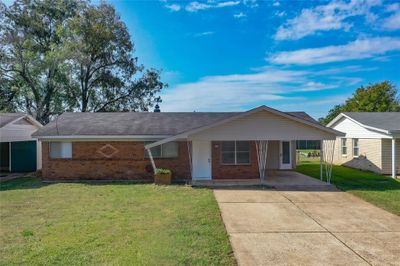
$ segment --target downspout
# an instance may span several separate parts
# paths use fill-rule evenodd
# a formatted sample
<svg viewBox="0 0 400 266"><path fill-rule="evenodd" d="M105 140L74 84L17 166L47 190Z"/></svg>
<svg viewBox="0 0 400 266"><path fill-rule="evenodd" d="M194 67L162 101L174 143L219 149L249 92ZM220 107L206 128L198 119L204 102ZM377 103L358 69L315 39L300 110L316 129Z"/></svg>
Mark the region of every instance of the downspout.
<svg viewBox="0 0 400 266"><path fill-rule="evenodd" d="M392 178L396 178L397 177L396 168L396 140L394 136L393 136L391 141L392 159L391 157L392 161L391 163L392 167Z"/></svg>
<svg viewBox="0 0 400 266"><path fill-rule="evenodd" d="M192 150L192 142L188 140L187 141L188 156L189 162L190 174L190 178L193 179L192 161L192 154L191 156Z"/></svg>

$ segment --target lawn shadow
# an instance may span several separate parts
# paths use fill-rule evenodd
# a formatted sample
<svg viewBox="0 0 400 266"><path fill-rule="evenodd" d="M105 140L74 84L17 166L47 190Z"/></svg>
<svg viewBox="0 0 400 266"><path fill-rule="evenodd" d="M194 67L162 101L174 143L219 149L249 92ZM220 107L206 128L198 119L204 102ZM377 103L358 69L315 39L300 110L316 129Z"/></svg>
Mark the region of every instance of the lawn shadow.
<svg viewBox="0 0 400 266"><path fill-rule="evenodd" d="M40 178L36 177L20 177L22 178L11 179L13 180L1 181L0 184L0 191L16 190L25 189L36 189L44 187L50 185L49 183L42 182Z"/></svg>
<svg viewBox="0 0 400 266"><path fill-rule="evenodd" d="M78 184L90 186L96 186L119 185L133 185L154 184L153 180L149 179L123 180L95 180L97 179L89 180L44 180L38 177L24 177L0 182L0 191L16 190L25 189L36 189L56 184ZM187 180L173 180L173 183L170 185L159 185L162 186L181 186L190 185L190 182Z"/></svg>

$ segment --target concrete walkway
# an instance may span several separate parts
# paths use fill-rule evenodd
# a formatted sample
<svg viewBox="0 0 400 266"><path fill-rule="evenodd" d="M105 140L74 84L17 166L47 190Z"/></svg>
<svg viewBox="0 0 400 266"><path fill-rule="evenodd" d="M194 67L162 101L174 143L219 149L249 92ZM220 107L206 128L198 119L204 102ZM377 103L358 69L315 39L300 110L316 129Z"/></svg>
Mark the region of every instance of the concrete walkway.
<svg viewBox="0 0 400 266"><path fill-rule="evenodd" d="M307 188L288 189L283 187L272 190L240 189L215 189L214 193L219 205L226 228L230 236L230 240L239 265L400 265L400 217L385 211L351 195L337 190L331 186L311 186Z"/></svg>

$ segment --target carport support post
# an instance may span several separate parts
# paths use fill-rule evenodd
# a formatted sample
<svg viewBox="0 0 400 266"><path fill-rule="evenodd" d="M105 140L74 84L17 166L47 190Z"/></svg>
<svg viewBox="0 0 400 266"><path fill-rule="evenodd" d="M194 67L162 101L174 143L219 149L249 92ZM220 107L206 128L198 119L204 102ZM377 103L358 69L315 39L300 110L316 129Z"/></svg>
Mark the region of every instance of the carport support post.
<svg viewBox="0 0 400 266"><path fill-rule="evenodd" d="M392 178L396 178L396 140L393 136L392 141L392 146L391 144L392 148Z"/></svg>
<svg viewBox="0 0 400 266"><path fill-rule="evenodd" d="M321 140L320 143L320 180L323 180L323 140Z"/></svg>
<svg viewBox="0 0 400 266"><path fill-rule="evenodd" d="M152 155L150 147L149 149L148 147L147 151L149 155L152 166L154 173L156 172L156 166Z"/></svg>

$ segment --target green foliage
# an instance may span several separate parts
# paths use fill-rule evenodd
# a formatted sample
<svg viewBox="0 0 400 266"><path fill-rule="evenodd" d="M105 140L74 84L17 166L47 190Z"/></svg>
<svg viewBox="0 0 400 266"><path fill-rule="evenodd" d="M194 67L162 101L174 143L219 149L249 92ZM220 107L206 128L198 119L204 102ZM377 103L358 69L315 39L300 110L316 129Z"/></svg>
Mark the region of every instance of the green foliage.
<svg viewBox="0 0 400 266"><path fill-rule="evenodd" d="M326 125L333 119L342 112L387 112L400 111L400 101L398 97L398 92L394 84L388 81L384 81L379 83L371 84L365 88L362 86L353 93L352 97L348 98L344 104L334 106L328 113L328 115L324 118L320 118L319 122Z"/></svg>
<svg viewBox="0 0 400 266"><path fill-rule="evenodd" d="M156 168L155 173L156 174L163 174L168 175L166 174L171 174L171 170L170 169L160 168Z"/></svg>
<svg viewBox="0 0 400 266"><path fill-rule="evenodd" d="M52 117L65 111L127 111L146 110L161 99L155 95L166 85L160 81L159 71L152 69L145 69L133 55L134 47L126 27L112 6L104 3L93 5L86 1L76 0L19 0L9 7L0 3L0 110L17 110L27 112L43 123L47 123Z"/></svg>
<svg viewBox="0 0 400 266"><path fill-rule="evenodd" d="M4 188L0 193L1 203L1 219L0 228L1 234L0 265L235 265L228 237L220 215L219 208L211 190L195 188L188 186L158 186L150 184L110 183L69 183L43 184L36 178L19 179L3 182Z"/></svg>

